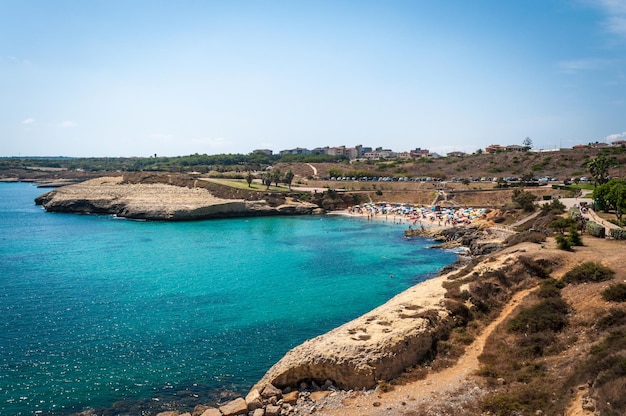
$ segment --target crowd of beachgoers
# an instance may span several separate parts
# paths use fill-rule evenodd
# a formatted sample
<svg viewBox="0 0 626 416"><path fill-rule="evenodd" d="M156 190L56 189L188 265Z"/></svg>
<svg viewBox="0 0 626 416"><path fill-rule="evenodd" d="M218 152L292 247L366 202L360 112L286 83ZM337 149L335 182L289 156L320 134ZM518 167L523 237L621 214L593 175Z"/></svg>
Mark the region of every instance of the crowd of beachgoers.
<svg viewBox="0 0 626 416"><path fill-rule="evenodd" d="M361 205L356 205L348 209L347 212L352 215L366 216L368 220L383 219L397 223L409 224L409 226L419 226L423 227L438 226L458 226L471 224L473 220L477 219L485 214L485 209L464 208L416 205L405 203L400 204L380 203L366 203Z"/></svg>

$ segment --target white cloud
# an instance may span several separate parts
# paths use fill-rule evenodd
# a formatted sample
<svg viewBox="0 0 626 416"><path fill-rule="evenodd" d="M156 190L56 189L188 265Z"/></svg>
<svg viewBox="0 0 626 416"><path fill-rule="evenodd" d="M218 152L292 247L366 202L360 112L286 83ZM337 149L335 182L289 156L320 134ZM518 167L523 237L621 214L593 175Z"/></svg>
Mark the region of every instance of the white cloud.
<svg viewBox="0 0 626 416"><path fill-rule="evenodd" d="M622 140L626 139L626 132L621 132L623 133L618 133L609 135L605 137L606 142L610 142L618 140Z"/></svg>
<svg viewBox="0 0 626 416"><path fill-rule="evenodd" d="M20 122L24 125L29 125L34 123L35 121L35 119L33 118L27 118L23 120Z"/></svg>
<svg viewBox="0 0 626 416"><path fill-rule="evenodd" d="M64 121L60 123L59 122L59 127L64 128L73 128L77 126L78 125L76 122L67 120L69 121Z"/></svg>
<svg viewBox="0 0 626 416"><path fill-rule="evenodd" d="M604 25L607 31L626 39L626 1L622 0L590 0L589 3L602 11L605 16Z"/></svg>
<svg viewBox="0 0 626 416"><path fill-rule="evenodd" d="M601 69L607 66L609 60L589 58L591 59L583 59L564 61L559 62L559 66L562 72L569 74L574 74L583 71L588 71Z"/></svg>

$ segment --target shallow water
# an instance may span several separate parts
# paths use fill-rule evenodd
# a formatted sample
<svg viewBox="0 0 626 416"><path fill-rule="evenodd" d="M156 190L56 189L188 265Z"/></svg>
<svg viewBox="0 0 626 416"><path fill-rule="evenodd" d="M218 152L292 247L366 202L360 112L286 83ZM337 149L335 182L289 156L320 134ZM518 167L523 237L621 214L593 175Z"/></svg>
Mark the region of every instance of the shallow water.
<svg viewBox="0 0 626 416"><path fill-rule="evenodd" d="M331 217L280 217L216 220L180 223L136 222L105 216L47 213L32 200L44 191L30 184L0 184L0 337L0 411L1 415L67 414L87 408L106 408L105 414L121 414L136 409L186 407L218 400L228 391L245 393L285 352L307 339L319 335L378 306L396 294L431 275L456 259L452 252L428 249L429 240L402 238L404 226Z"/></svg>

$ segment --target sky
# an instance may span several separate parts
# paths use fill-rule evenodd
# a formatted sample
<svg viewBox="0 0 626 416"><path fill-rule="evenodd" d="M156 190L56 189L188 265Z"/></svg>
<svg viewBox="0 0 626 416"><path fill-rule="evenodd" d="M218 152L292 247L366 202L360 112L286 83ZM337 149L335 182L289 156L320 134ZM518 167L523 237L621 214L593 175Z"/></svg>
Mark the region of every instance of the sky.
<svg viewBox="0 0 626 416"><path fill-rule="evenodd" d="M179 1L139 0L0 0L0 156L140 157L232 153L247 154L258 148L274 150L359 145L403 151L420 148L443 154L452 151L474 152L491 144L521 144L528 136L537 150L626 139L626 0L410 0L288 0L183 0Z"/></svg>

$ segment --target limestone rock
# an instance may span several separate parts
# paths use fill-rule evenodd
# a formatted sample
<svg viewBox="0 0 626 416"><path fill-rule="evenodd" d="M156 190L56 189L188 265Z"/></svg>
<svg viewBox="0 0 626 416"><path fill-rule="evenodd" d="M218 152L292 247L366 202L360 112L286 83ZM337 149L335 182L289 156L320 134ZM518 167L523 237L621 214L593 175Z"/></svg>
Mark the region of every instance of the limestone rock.
<svg viewBox="0 0 626 416"><path fill-rule="evenodd" d="M301 393L297 391L293 391L284 395L283 396L283 402L286 403L293 405L296 404L300 394Z"/></svg>
<svg viewBox="0 0 626 416"><path fill-rule="evenodd" d="M243 398L240 397L229 402L219 407L219 411L225 416L233 416L247 414L248 410L246 402Z"/></svg>
<svg viewBox="0 0 626 416"><path fill-rule="evenodd" d="M317 392L312 392L309 397L312 401L320 401L332 393L329 391L315 391Z"/></svg>
<svg viewBox="0 0 626 416"><path fill-rule="evenodd" d="M203 412L201 416L222 416L222 414L219 409L215 408L208 408Z"/></svg>
<svg viewBox="0 0 626 416"><path fill-rule="evenodd" d="M265 399L270 399L268 398L274 397L281 398L282 396L282 391L270 383L266 384L261 392L261 396Z"/></svg>
<svg viewBox="0 0 626 416"><path fill-rule="evenodd" d="M398 295L385 304L364 315L325 334L307 341L291 350L265 374L255 387L262 390L269 383L277 387L296 386L305 381L312 385L316 382L322 384L329 379L336 388L348 390L374 387L379 380L388 380L393 378L428 354L433 346L433 341L443 331L451 317L443 305L445 289L441 286L446 277L440 276L423 283Z"/></svg>
<svg viewBox="0 0 626 416"><path fill-rule="evenodd" d="M204 412L208 409L209 409L209 406L208 406L200 404L198 405L196 405L191 413L191 416L202 416Z"/></svg>
<svg viewBox="0 0 626 416"><path fill-rule="evenodd" d="M265 416L280 416L281 412L281 408L280 406L268 405L265 409Z"/></svg>
<svg viewBox="0 0 626 416"><path fill-rule="evenodd" d="M254 411L252 415L253 416L265 416L265 410L264 408L260 408L255 410Z"/></svg>
<svg viewBox="0 0 626 416"><path fill-rule="evenodd" d="M35 201L38 205L42 205L47 211L56 212L110 214L126 218L146 220L172 220L176 221L215 218L273 215L311 214L320 207L315 204L288 199L284 204L275 206L266 200L229 199L216 197L207 188L180 186L163 183L125 183L122 177L104 177L90 180L77 184L61 187L37 197Z"/></svg>
<svg viewBox="0 0 626 416"><path fill-rule="evenodd" d="M257 389L252 389L248 394L245 399L249 411L252 411L263 407L263 404L261 395Z"/></svg>

